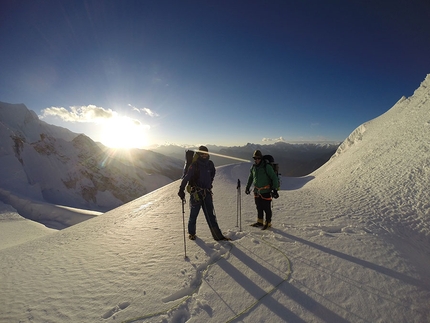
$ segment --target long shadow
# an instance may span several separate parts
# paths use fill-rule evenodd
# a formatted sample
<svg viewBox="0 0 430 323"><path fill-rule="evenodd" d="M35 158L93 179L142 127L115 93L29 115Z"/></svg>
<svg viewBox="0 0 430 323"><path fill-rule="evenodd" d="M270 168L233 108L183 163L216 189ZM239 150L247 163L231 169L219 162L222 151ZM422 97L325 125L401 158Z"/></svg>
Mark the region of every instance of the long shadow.
<svg viewBox="0 0 430 323"><path fill-rule="evenodd" d="M247 255L246 253L239 249L239 247L236 243L235 248L232 249L231 254L243 263L245 264L256 273L262 277L273 286L277 286L281 282L285 280L285 278L279 276L269 269L262 265L257 261Z"/></svg>
<svg viewBox="0 0 430 323"><path fill-rule="evenodd" d="M261 288L257 285L249 278L227 261L218 261L217 265L233 278L232 279L242 286L247 292L257 300L267 293L264 289ZM265 305L284 322L289 322L305 323L305 321L283 305L278 302L274 300ZM209 254L215 251L210 248L201 240L197 239L196 242L204 251ZM264 269L264 273L270 276L275 276L277 275L263 267ZM254 265L257 263L252 258L245 260ZM231 251L234 256L237 252L237 248L234 246ZM279 276L278 284L283 280ZM258 264L261 268L263 266Z"/></svg>
<svg viewBox="0 0 430 323"><path fill-rule="evenodd" d="M287 282L286 282L283 289L284 294L317 316L324 321L330 323L336 322L339 323L348 323L349 321L343 318L334 312L324 306L294 286ZM255 272L264 278L273 285L276 286L283 282L283 279L250 257L236 246L232 249L231 254L238 258L241 262L245 264ZM264 303L273 311L269 304ZM285 316L282 316L285 320Z"/></svg>
<svg viewBox="0 0 430 323"><path fill-rule="evenodd" d="M322 320L328 323L349 323L350 321L340 316L336 313L319 303L314 299L296 287L289 283L286 283L281 290L286 296L292 299L301 306L318 317Z"/></svg>
<svg viewBox="0 0 430 323"><path fill-rule="evenodd" d="M266 291L258 286L254 282L235 267L227 261L221 261L217 263L220 268L224 270L227 274L231 276L233 280L239 284L252 296L257 300L267 293ZM274 299L270 297L270 301L266 301L264 304L272 313L277 315L282 321L287 322L292 322L303 323L307 321L305 321L286 307ZM275 275L272 272L271 275Z"/></svg>
<svg viewBox="0 0 430 323"><path fill-rule="evenodd" d="M365 260L360 259L344 253L337 251L331 249L295 236L292 235L280 230L276 229L271 229L276 233L285 237L291 239L319 250L329 254L343 259L378 272L385 275L396 279L408 284L413 285L421 289L425 289L430 292L430 285L427 283L418 279L414 278L385 267L373 263Z"/></svg>
<svg viewBox="0 0 430 323"><path fill-rule="evenodd" d="M307 184L309 182L315 178L314 176L304 176L302 177L286 177L283 182L281 186L281 190L296 190L301 188Z"/></svg>
<svg viewBox="0 0 430 323"><path fill-rule="evenodd" d="M286 287L283 293L324 321L328 323L336 322L343 323L350 323L348 321L316 301L292 285L286 282ZM231 254L259 275L265 279L271 284L276 287L284 282L284 278L281 277L250 257L236 245L231 249ZM257 300L261 299L263 295L271 297L267 292L254 283L252 280L227 261L220 261L216 264L234 279L233 280L239 284L252 296ZM271 298L263 303L271 312L275 314L284 322L304 323L305 321L285 306L274 299ZM208 253L208 248L202 241L197 244Z"/></svg>

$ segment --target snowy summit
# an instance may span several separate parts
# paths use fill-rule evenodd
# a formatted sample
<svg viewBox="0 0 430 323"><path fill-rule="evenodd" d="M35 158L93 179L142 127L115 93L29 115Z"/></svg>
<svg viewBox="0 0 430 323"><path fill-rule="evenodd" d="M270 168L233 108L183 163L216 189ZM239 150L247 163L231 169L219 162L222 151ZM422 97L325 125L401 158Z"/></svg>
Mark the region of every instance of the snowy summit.
<svg viewBox="0 0 430 323"><path fill-rule="evenodd" d="M56 229L61 229L93 217L95 213L105 212L165 185L179 178L182 173L183 162L151 151L135 149L126 151L111 149L97 143L83 134L73 133L67 129L52 125L40 120L35 113L22 104L11 104L0 102L0 200L14 207L22 216L42 223ZM89 209L100 212L80 212L76 209Z"/></svg>
<svg viewBox="0 0 430 323"><path fill-rule="evenodd" d="M429 190L430 170L430 74L411 97L401 99L383 115L360 126L344 141L335 154L326 164L308 176L297 178L282 177L280 197L273 202L273 227L265 232L249 226L257 219L253 198L236 189L238 179L245 184L251 164L243 163L218 167L213 189L216 214L222 231L232 242L214 242L201 213L197 225L197 241L184 240L183 221L188 219L188 203L183 211L178 194L179 180L99 216L59 231L48 229L21 217L9 206L2 204L0 246L0 322L294 322L428 322L430 315L430 194ZM12 236L7 233L11 226L22 228Z"/></svg>

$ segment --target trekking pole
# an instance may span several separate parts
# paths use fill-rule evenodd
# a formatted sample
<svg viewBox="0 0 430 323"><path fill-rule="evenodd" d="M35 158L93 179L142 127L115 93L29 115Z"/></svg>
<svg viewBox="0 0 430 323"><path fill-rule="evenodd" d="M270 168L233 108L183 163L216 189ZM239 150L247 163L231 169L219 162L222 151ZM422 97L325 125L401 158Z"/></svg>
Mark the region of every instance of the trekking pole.
<svg viewBox="0 0 430 323"><path fill-rule="evenodd" d="M239 230L241 233L241 186L240 179L238 179L237 184L237 226L239 226ZM240 226L239 224L240 222Z"/></svg>
<svg viewBox="0 0 430 323"><path fill-rule="evenodd" d="M237 222L236 227L240 226L239 225L239 192L240 182L238 178L237 186L236 191L237 189L237 205L236 212L237 210L236 214Z"/></svg>
<svg viewBox="0 0 430 323"><path fill-rule="evenodd" d="M186 201L184 198L182 201L182 207L183 223L183 231L184 247L184 257L187 258L186 249L186 242L185 225L185 211L184 206L186 202Z"/></svg>

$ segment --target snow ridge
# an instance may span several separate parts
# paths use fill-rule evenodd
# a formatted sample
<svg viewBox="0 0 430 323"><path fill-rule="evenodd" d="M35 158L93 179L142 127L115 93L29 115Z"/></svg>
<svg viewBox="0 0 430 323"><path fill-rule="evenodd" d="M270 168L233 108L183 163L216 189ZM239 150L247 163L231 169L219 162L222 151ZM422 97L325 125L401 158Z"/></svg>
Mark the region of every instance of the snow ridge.
<svg viewBox="0 0 430 323"><path fill-rule="evenodd" d="M330 161L312 174L318 178L321 185L326 179L334 182L333 190L337 190L344 195L346 200L366 199L376 213L365 215L375 223L379 223L389 231L393 230L408 235L405 228L423 235L426 241L430 241L430 191L426 188L429 184L430 172L430 147L424 138L430 138L430 129L428 125L430 120L430 74L410 98L399 100L392 108L382 115L358 127L341 145ZM359 177L367 195L356 197L351 195Z"/></svg>
<svg viewBox="0 0 430 323"><path fill-rule="evenodd" d="M364 132L366 131L366 124L363 124L358 127L349 135L345 141L341 143L341 144L338 148L335 153L331 158L332 159L336 158L344 152L350 147L355 144L357 144L362 140Z"/></svg>

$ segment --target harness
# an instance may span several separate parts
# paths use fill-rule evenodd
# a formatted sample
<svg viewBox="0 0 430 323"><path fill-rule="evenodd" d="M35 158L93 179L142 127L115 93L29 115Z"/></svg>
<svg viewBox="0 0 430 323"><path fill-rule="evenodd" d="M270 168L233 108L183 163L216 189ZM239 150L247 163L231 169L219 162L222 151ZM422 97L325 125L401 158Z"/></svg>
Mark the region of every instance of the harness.
<svg viewBox="0 0 430 323"><path fill-rule="evenodd" d="M267 185L263 187L258 187L254 185L254 198L260 197L261 198L265 200L271 201L272 199L272 197L271 196L267 198L263 196L262 197L261 190L267 189L270 189L271 187L271 185Z"/></svg>
<svg viewBox="0 0 430 323"><path fill-rule="evenodd" d="M206 197L207 193L210 193L212 196L212 192L211 189L207 189L198 187L197 186L193 186L192 188L191 186L190 195L194 196L193 197L194 201L198 202L200 201L200 197L204 200Z"/></svg>
<svg viewBox="0 0 430 323"><path fill-rule="evenodd" d="M205 199L208 193L209 194L213 195L211 188L202 188L196 185L200 178L200 169L199 164L197 159L195 162L194 160L190 166L191 167L193 167L193 171L194 171L193 175L190 179L186 188L188 193L192 196L194 201L200 203L205 200Z"/></svg>

